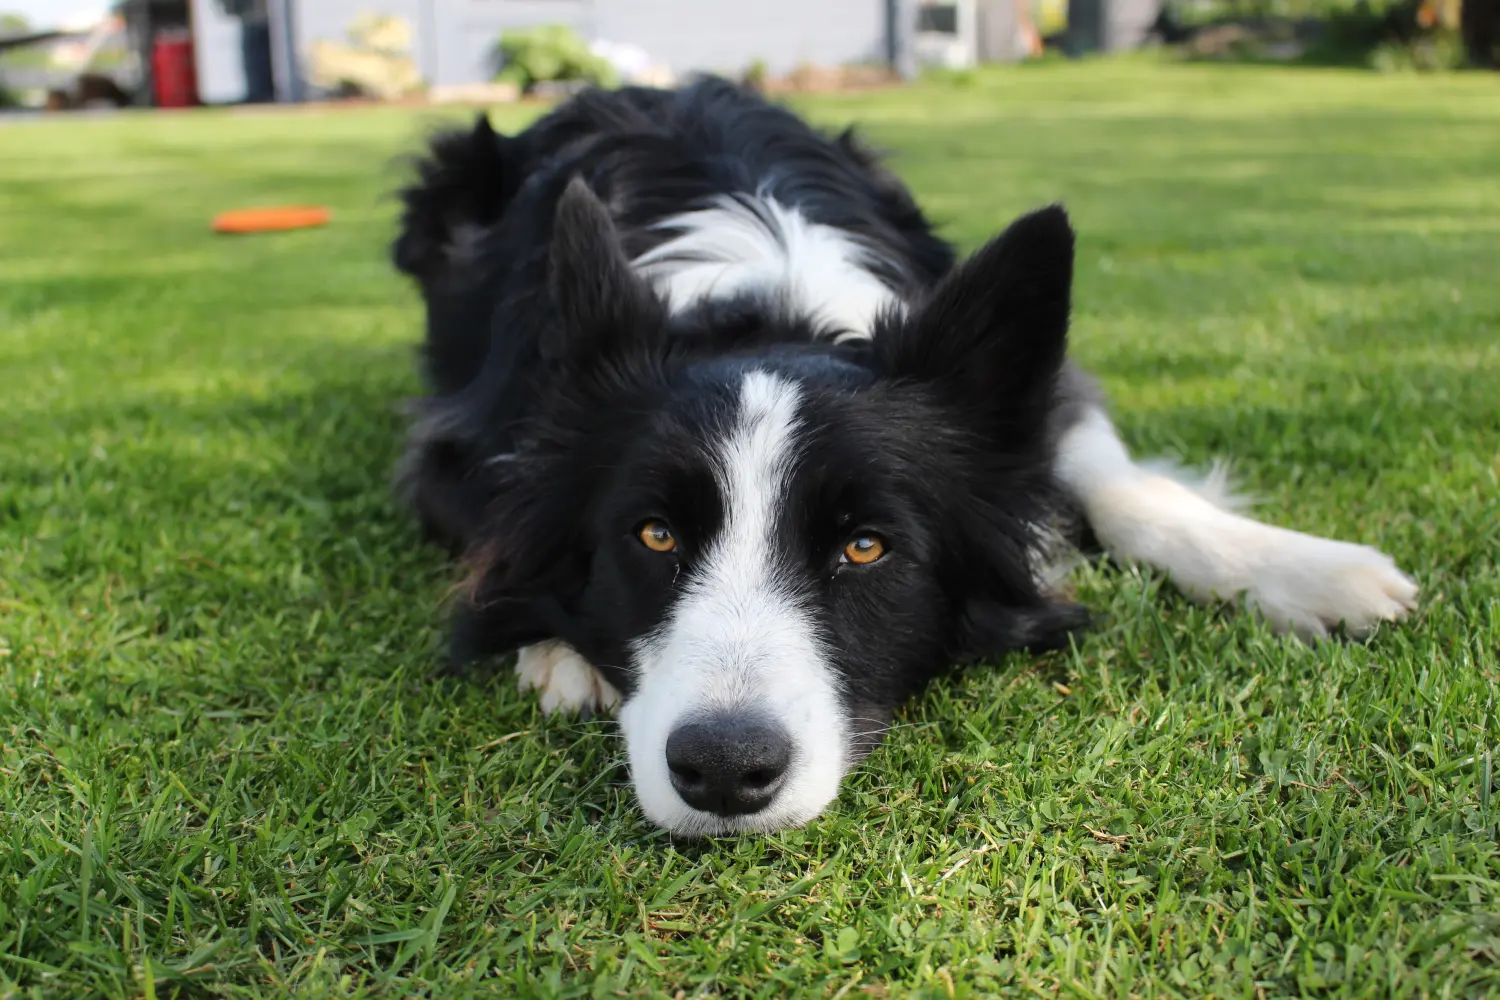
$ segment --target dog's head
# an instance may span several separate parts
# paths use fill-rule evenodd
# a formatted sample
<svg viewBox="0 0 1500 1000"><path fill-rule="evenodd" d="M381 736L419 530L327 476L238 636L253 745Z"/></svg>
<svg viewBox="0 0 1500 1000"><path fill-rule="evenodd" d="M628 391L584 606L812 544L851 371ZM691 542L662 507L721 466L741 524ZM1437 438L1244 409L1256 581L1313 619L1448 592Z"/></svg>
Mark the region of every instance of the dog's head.
<svg viewBox="0 0 1500 1000"><path fill-rule="evenodd" d="M549 269L558 318L543 339L545 407L519 454L495 466L504 483L476 552L473 600L481 627L520 642L548 635L566 640L598 667L624 697L620 712L634 785L647 817L668 830L690 834L773 829L809 821L836 796L844 773L869 750L897 707L950 662L1057 644L1084 619L1080 608L1048 599L1037 583L1037 530L1050 516L1046 426L1065 346L1073 252L1073 235L1061 208L1027 215L957 269L922 303L882 321L869 343L851 350L702 351L716 330L686 330L628 264L605 208L577 181L560 201ZM740 316L740 325L789 321Z"/></svg>

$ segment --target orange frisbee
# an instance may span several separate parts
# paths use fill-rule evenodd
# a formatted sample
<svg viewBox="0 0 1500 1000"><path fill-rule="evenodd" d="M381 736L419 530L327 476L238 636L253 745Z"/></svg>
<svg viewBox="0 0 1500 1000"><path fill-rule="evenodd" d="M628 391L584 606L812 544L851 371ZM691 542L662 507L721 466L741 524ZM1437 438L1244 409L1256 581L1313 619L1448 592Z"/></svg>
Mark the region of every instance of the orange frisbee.
<svg viewBox="0 0 1500 1000"><path fill-rule="evenodd" d="M213 230L222 233L251 233L288 230L320 226L330 222L331 214L327 208L318 206L278 206L253 208L228 211L217 215L213 221Z"/></svg>

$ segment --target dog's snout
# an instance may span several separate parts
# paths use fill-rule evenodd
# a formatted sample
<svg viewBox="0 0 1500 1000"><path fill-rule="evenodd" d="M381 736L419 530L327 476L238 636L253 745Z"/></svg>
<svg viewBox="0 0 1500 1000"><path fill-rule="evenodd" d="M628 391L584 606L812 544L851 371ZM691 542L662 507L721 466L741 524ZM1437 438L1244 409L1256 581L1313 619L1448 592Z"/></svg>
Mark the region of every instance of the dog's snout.
<svg viewBox="0 0 1500 1000"><path fill-rule="evenodd" d="M666 756L673 787L685 802L696 809L724 816L756 813L772 801L792 760L792 741L782 727L763 720L716 716L680 725L668 736Z"/></svg>

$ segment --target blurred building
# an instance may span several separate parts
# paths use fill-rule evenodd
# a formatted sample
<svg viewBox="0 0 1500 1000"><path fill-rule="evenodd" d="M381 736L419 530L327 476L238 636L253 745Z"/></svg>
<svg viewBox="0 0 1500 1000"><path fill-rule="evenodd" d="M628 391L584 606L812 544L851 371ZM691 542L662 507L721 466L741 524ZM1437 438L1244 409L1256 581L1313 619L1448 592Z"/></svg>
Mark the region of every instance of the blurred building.
<svg viewBox="0 0 1500 1000"><path fill-rule="evenodd" d="M838 66L856 63L894 64L898 56L897 17L910 0L258 0L248 17L225 9L235 0L186 0L191 10L201 94L209 102L243 100L247 88L240 32L243 23L264 24L264 48L270 52L277 99L296 100L306 95L310 73L305 61L316 44L343 44L356 21L374 14L397 18L410 27L412 59L422 80L436 89L487 82L496 72L495 47L503 31L545 24L569 24L584 40L631 46L678 73L712 71L737 75L757 63L773 74L788 73L803 65Z"/></svg>
<svg viewBox="0 0 1500 1000"><path fill-rule="evenodd" d="M140 103L163 106L300 100L357 94L389 99L426 89L433 98L485 84L497 74L497 45L503 33L546 25L565 25L623 70L622 76L652 82L697 72L778 77L856 66L912 75L928 65L959 69L981 62L1011 62L1040 53L1044 35L1054 41L1063 29L1077 37L1070 51L1129 48L1138 44L1162 0L116 0L108 23L123 25L117 47L131 55L129 70L110 71ZM57 45L98 49L100 35L60 38Z"/></svg>
<svg viewBox="0 0 1500 1000"><path fill-rule="evenodd" d="M737 76L753 66L778 77L805 67L882 66L910 73L923 63L962 67L983 59L1008 59L1021 51L1011 40L982 45L979 23L981 7L1013 6L1016 0L178 0L191 11L200 88L206 102L241 100L250 89L243 26L252 25L260 52L267 53L277 99L294 100L309 96L309 56L317 46L344 44L354 24L377 16L396 19L410 27L412 61L420 78L433 88L461 87L491 80L496 70L495 47L502 32L548 24L567 24L588 42L633 49L679 75L705 71ZM1007 28L991 26L989 38L1001 37Z"/></svg>

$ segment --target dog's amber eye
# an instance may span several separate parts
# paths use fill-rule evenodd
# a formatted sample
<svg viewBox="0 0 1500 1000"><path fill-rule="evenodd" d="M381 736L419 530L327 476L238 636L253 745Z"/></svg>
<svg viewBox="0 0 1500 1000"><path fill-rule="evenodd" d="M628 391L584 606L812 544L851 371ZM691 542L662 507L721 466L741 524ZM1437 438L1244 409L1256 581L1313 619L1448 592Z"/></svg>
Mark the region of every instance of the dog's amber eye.
<svg viewBox="0 0 1500 1000"><path fill-rule="evenodd" d="M664 553L672 552L676 548L677 542L669 527L662 521L652 520L644 523L638 530L638 536L643 544L649 549L655 552Z"/></svg>
<svg viewBox="0 0 1500 1000"><path fill-rule="evenodd" d="M883 557L886 551L885 543L878 536L867 534L855 537L844 547L841 561L861 565L873 563Z"/></svg>

